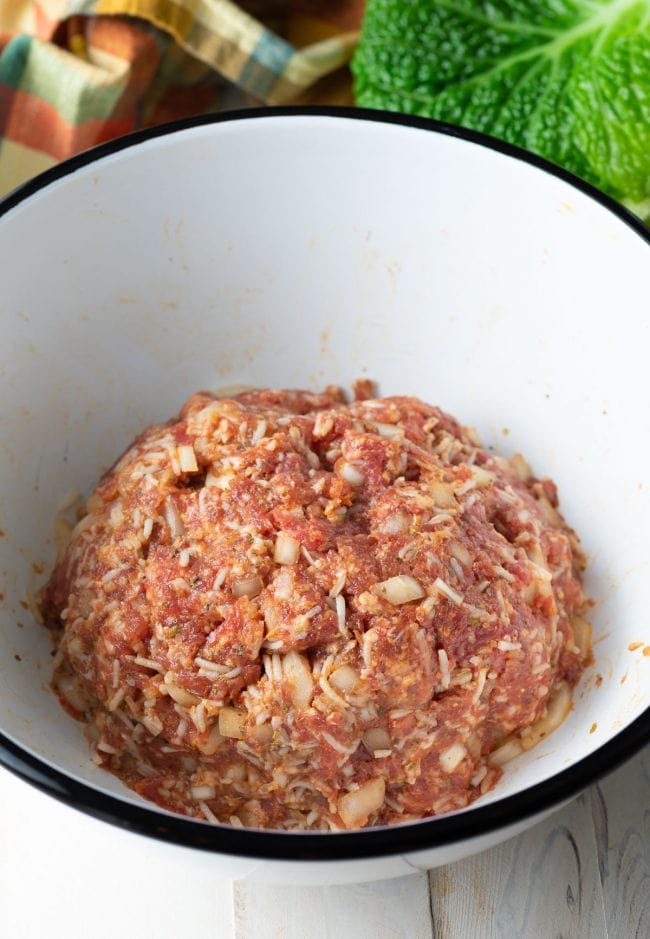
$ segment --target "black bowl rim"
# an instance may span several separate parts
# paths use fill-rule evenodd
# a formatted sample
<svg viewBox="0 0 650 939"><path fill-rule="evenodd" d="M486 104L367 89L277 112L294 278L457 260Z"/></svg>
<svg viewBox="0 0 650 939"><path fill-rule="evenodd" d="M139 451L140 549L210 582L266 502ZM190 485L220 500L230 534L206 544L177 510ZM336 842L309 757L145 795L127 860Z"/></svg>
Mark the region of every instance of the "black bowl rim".
<svg viewBox="0 0 650 939"><path fill-rule="evenodd" d="M633 755L650 739L650 706L640 716L595 751L554 776L520 792L485 805L474 805L470 810L409 824L350 832L313 833L248 830L191 820L127 802L68 776L0 733L0 764L40 790L92 816L130 831L191 848L254 859L317 862L371 858L425 851L487 835L558 807ZM159 137L210 124L259 119L319 117L400 125L461 139L528 164L571 185L617 217L650 246L650 232L637 217L595 187L545 159L513 145L478 132L432 120L390 112L347 107L290 107L254 108L189 118L133 133L92 148L38 175L0 200L0 217L53 183L102 158Z"/></svg>

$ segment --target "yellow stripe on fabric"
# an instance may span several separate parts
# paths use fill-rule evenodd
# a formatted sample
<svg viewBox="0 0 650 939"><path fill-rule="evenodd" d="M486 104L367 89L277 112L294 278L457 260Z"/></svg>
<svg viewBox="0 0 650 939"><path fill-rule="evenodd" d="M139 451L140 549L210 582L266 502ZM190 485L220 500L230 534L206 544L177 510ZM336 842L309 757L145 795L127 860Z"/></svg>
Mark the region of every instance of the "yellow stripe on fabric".
<svg viewBox="0 0 650 939"><path fill-rule="evenodd" d="M1 167L0 180L0 197L5 195L17 186L39 173L49 168L58 162L56 158L5 138L0 146L0 163Z"/></svg>
<svg viewBox="0 0 650 939"><path fill-rule="evenodd" d="M126 15L143 18L169 33L177 40L181 44L192 27L194 20L194 10L197 5L198 0L191 0L191 2L175 2L175 0L98 0L95 12L99 15Z"/></svg>
<svg viewBox="0 0 650 939"><path fill-rule="evenodd" d="M349 61L358 41L359 31L353 31L315 44L297 52L287 64L283 73L283 78L298 87L305 87Z"/></svg>
<svg viewBox="0 0 650 939"><path fill-rule="evenodd" d="M111 75L117 78L122 78L127 75L133 64L126 59L91 44L87 47L88 61L108 75Z"/></svg>
<svg viewBox="0 0 650 939"><path fill-rule="evenodd" d="M68 48L75 56L89 62L88 49L84 34L78 33L70 36L68 40Z"/></svg>
<svg viewBox="0 0 650 939"><path fill-rule="evenodd" d="M34 14L33 3L28 0L0 0L0 32L13 33L23 32L31 35L34 31Z"/></svg>
<svg viewBox="0 0 650 939"><path fill-rule="evenodd" d="M273 104L290 100L322 77L347 63L358 41L358 30L317 42L294 53L283 66L279 65L277 78L269 88L269 78L273 77L274 68L263 61L255 62L255 52L267 31L264 25L229 0L97 0L95 8L97 14L124 15L142 18L170 34L186 52L220 72L226 78L237 84L243 71L254 86L259 85L259 97ZM255 94L256 87L248 89Z"/></svg>
<svg viewBox="0 0 650 939"><path fill-rule="evenodd" d="M265 30L263 24L227 0L197 0L194 18L197 27L201 26L212 33L216 33L224 39L236 44L245 54L252 54Z"/></svg>
<svg viewBox="0 0 650 939"><path fill-rule="evenodd" d="M143 18L172 35L178 44L185 50L205 63L217 68L228 78L235 81L247 59L254 51L265 29L261 23L227 0L98 0L96 7L97 14L116 15L126 15Z"/></svg>
<svg viewBox="0 0 650 939"><path fill-rule="evenodd" d="M348 63L358 41L359 33L355 31L342 35L334 40L327 40L297 52L287 64L283 72L266 97L267 103L275 105L290 102L308 89L318 80L330 74Z"/></svg>
<svg viewBox="0 0 650 939"><path fill-rule="evenodd" d="M195 23L188 37L188 41L183 44L184 50L206 64L216 69L226 78L235 81L248 61L249 53L242 49L236 44L219 35L207 31L199 24Z"/></svg>
<svg viewBox="0 0 650 939"><path fill-rule="evenodd" d="M68 5L68 0L0 0L0 32L11 33L24 33L30 35L35 35L37 19L45 17L53 22L60 20L66 15L66 9Z"/></svg>

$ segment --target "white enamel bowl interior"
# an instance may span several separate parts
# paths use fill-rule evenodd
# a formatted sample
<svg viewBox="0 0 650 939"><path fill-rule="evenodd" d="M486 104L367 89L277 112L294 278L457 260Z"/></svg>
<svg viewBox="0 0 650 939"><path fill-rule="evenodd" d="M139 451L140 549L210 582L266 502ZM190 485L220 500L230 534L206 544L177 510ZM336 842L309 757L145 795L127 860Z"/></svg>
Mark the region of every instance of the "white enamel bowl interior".
<svg viewBox="0 0 650 939"><path fill-rule="evenodd" d="M72 489L87 494L100 473L145 425L172 415L191 392L231 384L317 388L366 376L377 380L381 394L416 394L477 427L485 443L507 455L521 450L537 472L556 479L565 516L580 534L589 557L588 591L594 599L595 665L580 683L571 717L547 742L510 765L502 782L483 802L501 799L558 773L603 745L642 713L650 699L650 660L635 643L650 645L647 608L650 577L650 487L648 480L650 405L646 385L650 322L648 280L650 249L638 233L590 197L535 166L475 143L413 127L321 115L294 115L221 122L160 136L82 166L27 198L0 218L2 347L0 538L2 609L0 640L1 731L29 752L95 787L141 805L140 800L90 762L81 728L58 707L47 688L52 653L48 637L22 605L42 582L54 556L52 530L57 508Z"/></svg>

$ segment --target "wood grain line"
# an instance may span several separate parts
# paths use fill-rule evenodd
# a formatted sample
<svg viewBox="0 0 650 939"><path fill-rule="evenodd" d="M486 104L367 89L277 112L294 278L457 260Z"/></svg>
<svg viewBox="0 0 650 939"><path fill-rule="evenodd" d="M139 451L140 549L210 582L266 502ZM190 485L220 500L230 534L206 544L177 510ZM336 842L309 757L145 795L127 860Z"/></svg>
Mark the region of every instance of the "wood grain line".
<svg viewBox="0 0 650 939"><path fill-rule="evenodd" d="M607 926L612 939L646 939L650 934L650 745L630 762L592 788L590 794Z"/></svg>
<svg viewBox="0 0 650 939"><path fill-rule="evenodd" d="M594 839L590 801L583 795L558 813L516 838L479 855L430 873L436 939L517 939L530 936L536 939L608 939Z"/></svg>

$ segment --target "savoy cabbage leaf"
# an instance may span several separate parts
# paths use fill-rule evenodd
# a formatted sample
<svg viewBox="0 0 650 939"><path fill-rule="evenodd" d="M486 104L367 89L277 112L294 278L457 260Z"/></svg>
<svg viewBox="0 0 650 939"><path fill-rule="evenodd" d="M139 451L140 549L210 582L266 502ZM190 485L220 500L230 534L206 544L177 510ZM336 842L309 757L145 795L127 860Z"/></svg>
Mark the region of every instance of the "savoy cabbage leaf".
<svg viewBox="0 0 650 939"><path fill-rule="evenodd" d="M527 148L567 168L645 215L650 208L650 0L398 0L368 0L360 42L353 63L357 104L430 117L479 130Z"/></svg>

